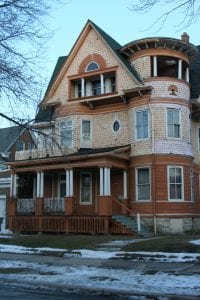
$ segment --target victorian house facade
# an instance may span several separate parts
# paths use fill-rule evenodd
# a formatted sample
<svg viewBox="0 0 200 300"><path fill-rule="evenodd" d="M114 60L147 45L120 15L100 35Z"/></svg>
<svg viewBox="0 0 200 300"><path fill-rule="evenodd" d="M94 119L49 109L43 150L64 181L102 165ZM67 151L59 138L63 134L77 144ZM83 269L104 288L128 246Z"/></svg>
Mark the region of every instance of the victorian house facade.
<svg viewBox="0 0 200 300"><path fill-rule="evenodd" d="M200 229L200 126L198 82L199 72L196 66L199 59L199 48L189 43L189 35L183 34L181 39L159 37L141 39L122 46L89 19L67 57L59 58L33 126L38 130L38 149L17 152L15 159L10 165L12 172L12 186L9 210L10 229L15 231L81 233L146 233L150 231L155 233L176 233Z"/></svg>

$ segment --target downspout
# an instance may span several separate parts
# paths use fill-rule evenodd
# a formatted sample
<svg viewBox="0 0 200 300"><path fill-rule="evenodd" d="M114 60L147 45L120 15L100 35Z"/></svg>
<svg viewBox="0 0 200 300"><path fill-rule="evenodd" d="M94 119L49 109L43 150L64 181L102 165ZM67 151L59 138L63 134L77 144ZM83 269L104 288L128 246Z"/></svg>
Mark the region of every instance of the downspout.
<svg viewBox="0 0 200 300"><path fill-rule="evenodd" d="M152 191L153 203L153 216L154 232L155 237L157 234L157 225L156 208L156 199L155 194L156 196L155 178L155 136L154 119L154 115L152 109L150 95L148 99L148 104L151 116L151 132L152 150L152 177L153 187Z"/></svg>

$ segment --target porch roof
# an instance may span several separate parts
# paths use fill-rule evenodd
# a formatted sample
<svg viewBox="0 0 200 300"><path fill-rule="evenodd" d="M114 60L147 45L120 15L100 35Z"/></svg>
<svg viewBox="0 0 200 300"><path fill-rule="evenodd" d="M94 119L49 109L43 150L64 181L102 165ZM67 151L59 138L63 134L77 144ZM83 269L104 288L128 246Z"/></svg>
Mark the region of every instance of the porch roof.
<svg viewBox="0 0 200 300"><path fill-rule="evenodd" d="M50 169L63 169L76 168L91 167L106 166L104 165L120 168L127 168L127 163L129 159L129 155L130 145L126 145L124 146L111 147L103 148L81 148L76 152L67 155L61 156L48 157L15 161L9 163L12 169L18 172L29 171L34 171Z"/></svg>

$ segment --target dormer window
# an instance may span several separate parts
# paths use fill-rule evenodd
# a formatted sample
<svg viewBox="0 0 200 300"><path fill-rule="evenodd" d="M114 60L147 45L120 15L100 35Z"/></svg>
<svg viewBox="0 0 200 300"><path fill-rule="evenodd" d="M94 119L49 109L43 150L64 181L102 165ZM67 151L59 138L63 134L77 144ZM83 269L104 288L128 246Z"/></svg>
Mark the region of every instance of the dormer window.
<svg viewBox="0 0 200 300"><path fill-rule="evenodd" d="M99 65L95 62L90 62L87 66L85 70L85 72L88 72L98 70L100 69Z"/></svg>

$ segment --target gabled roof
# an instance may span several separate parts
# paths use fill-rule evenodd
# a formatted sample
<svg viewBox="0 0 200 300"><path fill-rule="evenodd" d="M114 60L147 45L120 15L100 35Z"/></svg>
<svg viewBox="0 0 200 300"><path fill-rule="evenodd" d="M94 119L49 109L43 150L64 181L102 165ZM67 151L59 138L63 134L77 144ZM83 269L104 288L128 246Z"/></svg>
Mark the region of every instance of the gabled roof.
<svg viewBox="0 0 200 300"><path fill-rule="evenodd" d="M56 78L62 67L66 61L68 56L61 56L59 57L58 57L55 67L49 82L47 89L45 93L45 95L47 94L51 86Z"/></svg>
<svg viewBox="0 0 200 300"><path fill-rule="evenodd" d="M0 128L0 153L7 152L17 139L24 131L26 129L20 126L12 126L14 127Z"/></svg>
<svg viewBox="0 0 200 300"><path fill-rule="evenodd" d="M111 50L115 54L122 64L134 78L138 83L142 84L143 82L140 76L134 68L134 67L130 65L125 56L121 52L120 54L120 49L123 47L109 35L94 23L90 20L88 20L82 31L77 39L68 56L62 56L58 58L57 62L55 67L51 78L46 91L45 94L44 99L50 91L62 70L68 61L69 62L70 57L76 46L77 45L80 38L84 31L88 26L89 25L98 33L107 44Z"/></svg>
<svg viewBox="0 0 200 300"><path fill-rule="evenodd" d="M141 83L142 83L142 80L140 76L137 72L134 67L130 65L130 64L127 60L125 56L120 53L120 49L122 48L122 45L121 45L109 35L94 23L90 20L88 20L96 30L100 34L110 47L112 50L117 56L120 60L121 62L129 71L135 78L135 79Z"/></svg>

